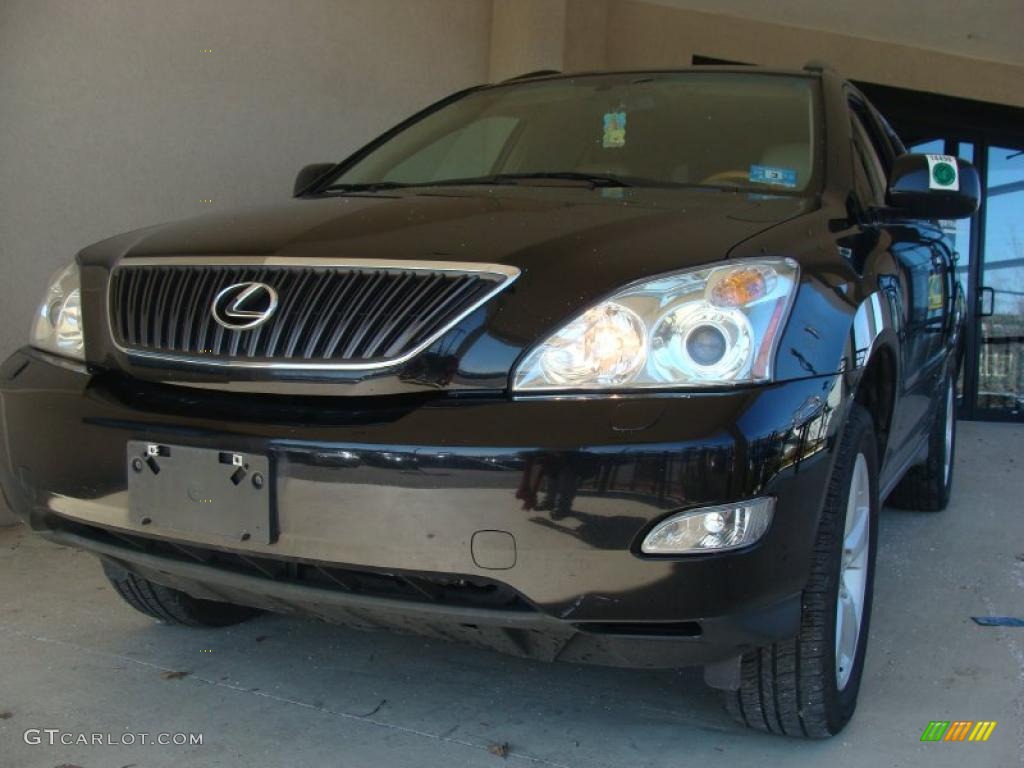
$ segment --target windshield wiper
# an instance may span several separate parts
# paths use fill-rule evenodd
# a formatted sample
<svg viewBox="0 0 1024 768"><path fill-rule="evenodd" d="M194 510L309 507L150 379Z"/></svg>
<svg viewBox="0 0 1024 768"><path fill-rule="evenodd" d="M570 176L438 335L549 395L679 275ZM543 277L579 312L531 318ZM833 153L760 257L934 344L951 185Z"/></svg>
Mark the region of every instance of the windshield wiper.
<svg viewBox="0 0 1024 768"><path fill-rule="evenodd" d="M565 180L585 182L594 186L607 187L632 187L636 184L618 176L569 171L555 171L549 172L544 171L540 172L518 173L501 173L490 178L496 183L509 182L515 182L520 180L543 179Z"/></svg>
<svg viewBox="0 0 1024 768"><path fill-rule="evenodd" d="M380 182L363 183L335 184L327 187L322 190L326 192L333 191L360 192L365 191L373 191L403 188L414 185L398 182L382 181Z"/></svg>
<svg viewBox="0 0 1024 768"><path fill-rule="evenodd" d="M334 184L321 191L328 192L369 192L392 189L419 188L439 186L460 186L514 184L523 181L548 179L574 181L597 187L635 187L637 182L616 176L567 171L551 171L549 172L503 173L489 176L473 177L409 183L386 181L362 183Z"/></svg>

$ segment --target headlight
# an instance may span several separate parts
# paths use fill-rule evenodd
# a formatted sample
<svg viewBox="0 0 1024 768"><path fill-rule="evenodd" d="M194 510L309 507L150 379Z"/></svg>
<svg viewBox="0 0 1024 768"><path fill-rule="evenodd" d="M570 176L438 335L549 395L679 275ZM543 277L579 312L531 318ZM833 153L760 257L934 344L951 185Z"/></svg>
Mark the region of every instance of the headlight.
<svg viewBox="0 0 1024 768"><path fill-rule="evenodd" d="M76 264L72 264L54 275L36 314L31 333L31 345L45 351L72 358L84 360L84 340L81 322L81 294L78 268Z"/></svg>
<svg viewBox="0 0 1024 768"><path fill-rule="evenodd" d="M733 261L664 275L628 287L582 313L527 354L514 375L513 388L518 391L541 390L593 390L714 386L770 381L775 350L795 294L799 272L796 262L787 258L760 258Z"/></svg>
<svg viewBox="0 0 1024 768"><path fill-rule="evenodd" d="M775 501L771 496L745 502L687 511L671 516L654 527L642 542L641 551L646 554L675 554L726 551L745 547L759 540L768 529L774 513Z"/></svg>

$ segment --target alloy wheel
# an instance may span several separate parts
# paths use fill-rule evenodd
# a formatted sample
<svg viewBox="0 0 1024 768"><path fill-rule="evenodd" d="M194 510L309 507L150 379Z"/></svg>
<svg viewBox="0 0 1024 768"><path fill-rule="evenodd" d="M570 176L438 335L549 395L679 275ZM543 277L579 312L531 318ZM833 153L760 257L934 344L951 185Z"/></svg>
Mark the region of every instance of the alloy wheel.
<svg viewBox="0 0 1024 768"><path fill-rule="evenodd" d="M870 481L867 461L863 454L857 454L848 497L836 610L835 643L835 666L837 689L843 690L850 679L855 659L864 614L870 542Z"/></svg>

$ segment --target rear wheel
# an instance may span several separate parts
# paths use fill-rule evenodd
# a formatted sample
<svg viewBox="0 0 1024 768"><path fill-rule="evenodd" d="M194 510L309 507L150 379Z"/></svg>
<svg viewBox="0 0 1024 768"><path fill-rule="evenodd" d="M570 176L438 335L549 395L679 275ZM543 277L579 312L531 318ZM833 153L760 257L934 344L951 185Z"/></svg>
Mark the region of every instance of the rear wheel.
<svg viewBox="0 0 1024 768"><path fill-rule="evenodd" d="M112 561L104 559L102 563L105 575L122 599L137 610L151 617L170 624L198 627L221 627L240 623L260 613L257 609L228 603L198 599L178 590L151 582L130 572Z"/></svg>
<svg viewBox="0 0 1024 768"><path fill-rule="evenodd" d="M951 493L955 453L956 425L956 393L954 377L949 376L930 431L927 460L922 464L911 468L893 491L888 500L891 505L904 509L923 511L942 511L948 504Z"/></svg>
<svg viewBox="0 0 1024 768"><path fill-rule="evenodd" d="M804 738L824 738L838 733L848 722L855 709L863 668L871 609L877 532L878 494L876 446L871 418L861 405L854 404L840 445L819 525L810 576L802 598L801 628L797 637L746 654L742 659L740 689L727 693L727 708L738 721L758 730Z"/></svg>

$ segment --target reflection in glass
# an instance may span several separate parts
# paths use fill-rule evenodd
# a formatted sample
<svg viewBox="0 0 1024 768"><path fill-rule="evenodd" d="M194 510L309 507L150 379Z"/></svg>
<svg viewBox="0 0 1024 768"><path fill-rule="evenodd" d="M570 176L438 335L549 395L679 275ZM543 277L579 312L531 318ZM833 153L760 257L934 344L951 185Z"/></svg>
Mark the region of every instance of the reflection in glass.
<svg viewBox="0 0 1024 768"><path fill-rule="evenodd" d="M969 275L971 234L974 217L956 220L946 220L941 222L945 240L954 255L954 273L966 304ZM915 144L908 148L909 152L929 154L945 154L947 149L947 141L943 139L933 139ZM964 160L974 163L974 144L967 142L960 142L953 145L951 152ZM962 366L958 377L957 386L958 397L962 399L964 390L964 367Z"/></svg>
<svg viewBox="0 0 1024 768"><path fill-rule="evenodd" d="M1018 416L1024 407L1024 373L1021 350L1024 339L1024 150L994 146L989 148L987 159L986 204L980 297L982 315L980 319L977 404L979 408L996 409Z"/></svg>

